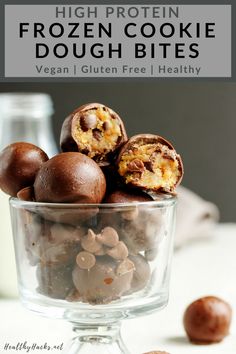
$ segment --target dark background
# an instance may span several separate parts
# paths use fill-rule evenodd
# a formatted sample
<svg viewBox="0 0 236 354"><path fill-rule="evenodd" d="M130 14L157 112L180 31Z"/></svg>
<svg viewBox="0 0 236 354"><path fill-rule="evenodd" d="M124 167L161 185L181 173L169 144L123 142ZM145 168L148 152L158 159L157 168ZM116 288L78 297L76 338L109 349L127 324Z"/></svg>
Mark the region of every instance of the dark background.
<svg viewBox="0 0 236 354"><path fill-rule="evenodd" d="M184 185L209 200L214 202L219 206L221 213L221 221L236 221L235 205L236 163L236 83L226 83L218 81L212 82L174 82L170 81L148 82L126 82L122 81L109 83L92 82L80 83L41 83L34 84L28 83L0 84L0 92L45 92L50 94L54 102L55 112L53 119L53 127L57 143L59 138L60 130L64 118L75 108L82 104L90 102L100 102L109 106L119 113L125 122L129 135L148 132L162 135L172 142L183 158L185 169Z"/></svg>

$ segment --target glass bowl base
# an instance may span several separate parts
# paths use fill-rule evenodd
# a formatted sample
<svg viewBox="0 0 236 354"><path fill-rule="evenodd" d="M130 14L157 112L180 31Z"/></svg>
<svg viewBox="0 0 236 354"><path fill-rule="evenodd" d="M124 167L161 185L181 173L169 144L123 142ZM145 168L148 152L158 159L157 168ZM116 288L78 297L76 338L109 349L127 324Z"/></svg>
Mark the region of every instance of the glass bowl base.
<svg viewBox="0 0 236 354"><path fill-rule="evenodd" d="M131 300L123 298L119 301L115 301L110 304L93 306L88 304L84 304L80 302L76 303L65 302L65 301L53 299L40 295L36 295L24 290L21 294L21 300L24 306L37 314L56 319L64 319L71 323L76 336L68 343L63 354L89 354L93 353L100 354L130 354L121 337L120 332L121 320L146 315L161 310L167 305L168 299L168 291L148 298L134 298Z"/></svg>
<svg viewBox="0 0 236 354"><path fill-rule="evenodd" d="M36 295L24 290L21 293L21 301L26 308L45 317L57 319L65 319L70 322L74 323L93 324L104 324L111 323L125 319L134 318L152 313L163 309L168 304L168 292L160 293L152 297L146 298L135 298L129 299L129 298L115 301L109 304L103 305L92 305L79 302L67 302L60 300L53 299L40 295L34 296Z"/></svg>
<svg viewBox="0 0 236 354"><path fill-rule="evenodd" d="M93 353L100 354L130 354L123 341L120 334L120 322L115 322L108 325L99 325L95 326L83 325L78 325L73 329L77 336L71 340L64 352L64 354L89 354Z"/></svg>

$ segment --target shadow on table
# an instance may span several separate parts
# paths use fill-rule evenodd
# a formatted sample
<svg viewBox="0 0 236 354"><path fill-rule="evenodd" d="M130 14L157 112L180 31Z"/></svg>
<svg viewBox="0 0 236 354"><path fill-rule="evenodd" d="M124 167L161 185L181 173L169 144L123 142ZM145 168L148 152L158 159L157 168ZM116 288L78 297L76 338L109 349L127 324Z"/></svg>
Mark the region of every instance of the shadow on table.
<svg viewBox="0 0 236 354"><path fill-rule="evenodd" d="M165 340L166 343L178 345L178 344L181 345L189 345L189 343L188 339L184 336L174 336L172 337L166 337Z"/></svg>

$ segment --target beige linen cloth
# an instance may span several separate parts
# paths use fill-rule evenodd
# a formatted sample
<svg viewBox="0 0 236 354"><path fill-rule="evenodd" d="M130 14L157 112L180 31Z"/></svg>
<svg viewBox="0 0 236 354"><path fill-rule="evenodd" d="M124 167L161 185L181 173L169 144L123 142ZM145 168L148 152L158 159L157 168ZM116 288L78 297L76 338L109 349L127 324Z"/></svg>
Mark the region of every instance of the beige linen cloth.
<svg viewBox="0 0 236 354"><path fill-rule="evenodd" d="M181 186L177 189L178 196L177 217L176 224L175 245L176 249L180 247L190 240L208 237L212 235L214 228L216 224L219 220L219 210L213 203L206 201L196 194L186 188Z"/></svg>

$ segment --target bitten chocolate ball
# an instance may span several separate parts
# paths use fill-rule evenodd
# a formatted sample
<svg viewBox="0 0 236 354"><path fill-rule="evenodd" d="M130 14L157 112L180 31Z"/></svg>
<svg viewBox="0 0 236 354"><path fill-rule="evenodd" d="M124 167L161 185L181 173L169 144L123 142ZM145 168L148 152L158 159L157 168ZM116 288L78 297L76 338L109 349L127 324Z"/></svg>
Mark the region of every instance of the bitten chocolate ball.
<svg viewBox="0 0 236 354"><path fill-rule="evenodd" d="M35 198L37 202L71 203L100 203L104 197L106 189L106 181L103 172L95 162L87 156L77 152L66 152L58 155L49 160L42 166L37 175L35 180L34 187Z"/></svg>
<svg viewBox="0 0 236 354"><path fill-rule="evenodd" d="M219 298L212 296L207 296L199 299L190 304L186 310L184 316L184 327L189 338L192 343L199 344L207 344L216 343L221 341L229 334L230 322L231 324L232 311L230 305L226 302Z"/></svg>
<svg viewBox="0 0 236 354"><path fill-rule="evenodd" d="M117 160L118 172L123 179L125 184L145 190L156 191L173 192L176 186L180 183L183 176L183 166L181 158L176 152L172 145L166 140L160 136L149 134L141 134L132 137L121 149Z"/></svg>
<svg viewBox="0 0 236 354"><path fill-rule="evenodd" d="M31 185L34 183L35 177L42 164L48 160L48 157L45 152L36 146L32 144L23 142L16 142L6 147L0 154L0 188L7 194L13 197L16 197L18 192L22 189Z"/></svg>
<svg viewBox="0 0 236 354"><path fill-rule="evenodd" d="M110 163L110 161L119 147L127 140L127 135L122 121L118 114L111 109L100 103L89 103L91 104L86 104L80 107L67 117L62 126L60 141L62 151L78 151L87 155L95 160L100 165L105 165Z"/></svg>

